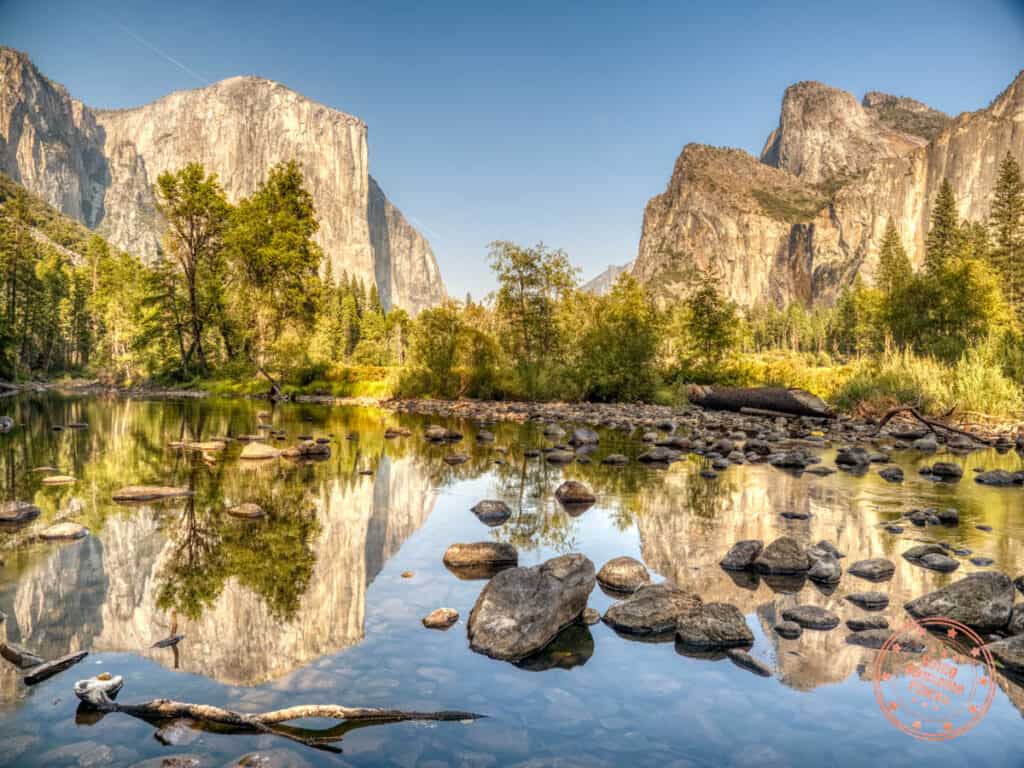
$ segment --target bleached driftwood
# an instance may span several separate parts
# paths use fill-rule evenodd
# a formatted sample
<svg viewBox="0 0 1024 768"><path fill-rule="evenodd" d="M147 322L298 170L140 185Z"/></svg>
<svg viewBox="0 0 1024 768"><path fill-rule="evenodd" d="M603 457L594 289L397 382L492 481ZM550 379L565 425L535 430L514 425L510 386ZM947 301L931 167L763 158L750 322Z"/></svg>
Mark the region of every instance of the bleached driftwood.
<svg viewBox="0 0 1024 768"><path fill-rule="evenodd" d="M238 732L255 732L272 734L322 749L332 749L330 742L339 741L343 734L334 729L319 730L279 727L291 721L308 718L332 719L348 724L368 725L412 721L450 721L461 722L479 719L484 715L468 712L447 710L428 712L370 708L355 708L332 704L301 705L260 713L246 714L211 705L182 702L160 698L136 704L120 704L113 699L123 687L124 678L105 674L74 683L74 692L84 706L105 713L120 712L148 721L160 721L181 718L192 720L200 724L213 724L234 729Z"/></svg>

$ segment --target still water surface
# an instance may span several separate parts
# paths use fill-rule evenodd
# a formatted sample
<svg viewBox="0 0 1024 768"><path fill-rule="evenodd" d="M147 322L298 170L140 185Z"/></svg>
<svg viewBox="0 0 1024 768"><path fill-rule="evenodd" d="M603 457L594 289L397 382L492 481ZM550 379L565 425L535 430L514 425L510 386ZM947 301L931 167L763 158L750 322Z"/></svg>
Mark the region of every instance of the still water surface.
<svg viewBox="0 0 1024 768"><path fill-rule="evenodd" d="M177 402L46 395L4 401L21 426L0 438L3 499L31 500L44 510L37 526L69 514L92 531L84 540L5 553L0 571L0 605L8 638L50 659L79 648L92 651L83 664L29 689L12 666L0 661L0 765L159 767L166 758L194 756L204 766L236 765L243 756L259 751L274 766L735 765L1004 765L1020 762L1024 690L1002 679L992 709L978 727L950 743L918 743L886 722L875 703L869 669L876 652L845 644L846 627L785 641L771 630L784 608L801 603L822 604L845 618L865 615L842 596L877 587L847 574L834 592L731 576L716 565L734 541L792 535L810 543L829 538L852 560L885 556L898 564L884 614L894 626L903 622L902 603L978 569L965 560L953 577L916 568L898 555L916 542L941 540L991 558L1012 577L1024 572L1024 490L981 487L971 481L973 467L1022 469L1020 456L986 451L955 458L966 468L963 482L941 485L918 476L916 466L942 457L894 453L908 480L893 486L876 475L797 476L763 465L733 466L711 482L699 476L702 461L695 456L664 469L601 466L600 457L614 451L634 458L645 448L636 435L605 431L592 464L556 468L522 453L548 444L537 425L494 424L495 443L475 443L473 423L458 423L470 461L452 468L442 460L452 447L428 445L421 432L433 420L369 409L292 404L276 407L271 421L293 440L301 434L332 437L329 460L299 465L282 459L252 467L237 460L240 444L209 457L169 447L175 441L254 433L263 403L209 400ZM732 602L742 610L757 639L751 652L775 670L772 678L756 677L725 659L691 658L668 643L630 642L603 625L573 627L525 669L469 651L464 624L484 582L461 580L444 568L440 557L451 542L505 540L519 547L521 566L574 550L600 564L620 554L638 557L656 574L713 601ZM270 737L181 730L171 746L156 740L154 726L119 713L100 718L76 715L73 680L104 671L126 676L122 702L167 697L254 712L302 703L477 711L489 718L470 724L399 724L350 730L333 755ZM961 525L887 533L882 527L909 507L954 506L961 512ZM195 497L125 507L110 501L114 489L141 483L189 485ZM569 476L594 488L600 501L581 515L571 517L554 501L553 490ZM483 498L505 499L515 511L510 521L492 530L478 521L469 508ZM456 608L463 618L447 633L423 629L420 618L441 605ZM35 468L48 464L78 479L73 486L44 487ZM261 521L234 520L224 510L250 500L269 512ZM187 636L176 649L151 649L152 643L177 631ZM384 440L387 425L406 426L413 436ZM589 604L602 612L613 600L595 588ZM88 430L52 431L52 426L86 421ZM810 520L784 520L783 511L810 512Z"/></svg>

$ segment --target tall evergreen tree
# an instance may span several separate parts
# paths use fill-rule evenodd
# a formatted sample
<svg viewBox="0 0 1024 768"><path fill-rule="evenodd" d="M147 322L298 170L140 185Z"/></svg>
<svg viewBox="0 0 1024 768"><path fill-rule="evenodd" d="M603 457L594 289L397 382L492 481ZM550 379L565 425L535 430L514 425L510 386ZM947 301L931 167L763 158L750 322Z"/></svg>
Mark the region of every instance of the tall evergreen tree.
<svg viewBox="0 0 1024 768"><path fill-rule="evenodd" d="M1000 275L1004 292L1018 319L1024 323L1024 185L1019 164L1008 151L1001 164L991 206L990 221L992 244L990 254L991 262Z"/></svg>
<svg viewBox="0 0 1024 768"><path fill-rule="evenodd" d="M934 275L939 273L949 260L960 251L962 239L955 195L948 179L943 179L931 216L931 222L925 245L925 268L928 273Z"/></svg>
<svg viewBox="0 0 1024 768"><path fill-rule="evenodd" d="M895 226L894 220L890 218L887 224L880 248L878 266L877 286L886 294L890 294L906 282L912 276L912 267Z"/></svg>

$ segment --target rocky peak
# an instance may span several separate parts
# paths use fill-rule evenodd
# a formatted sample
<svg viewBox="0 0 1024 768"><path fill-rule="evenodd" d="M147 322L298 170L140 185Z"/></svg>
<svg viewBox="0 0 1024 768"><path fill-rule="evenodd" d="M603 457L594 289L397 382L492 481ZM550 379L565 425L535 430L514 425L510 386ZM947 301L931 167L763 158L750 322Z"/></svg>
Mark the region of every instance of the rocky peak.
<svg viewBox="0 0 1024 768"><path fill-rule="evenodd" d="M904 105L897 97L885 97L898 102L899 106L887 101L888 107L867 109L849 92L813 81L805 81L790 86L784 93L779 125L770 135L761 154L761 162L785 170L813 184L838 180L857 174L881 158L900 156L927 142L920 134L923 129L913 122L916 133L900 126L910 122L905 116L922 114L911 109L909 98ZM923 121L929 131L936 120L929 114ZM879 118L884 112L886 119Z"/></svg>
<svg viewBox="0 0 1024 768"><path fill-rule="evenodd" d="M988 111L998 118L1010 118L1020 121L1024 116L1024 70L1022 70L1011 83L991 104Z"/></svg>
<svg viewBox="0 0 1024 768"><path fill-rule="evenodd" d="M862 107L882 125L893 130L919 137L929 141L934 138L951 123L951 117L912 98L893 95L871 90L863 96Z"/></svg>

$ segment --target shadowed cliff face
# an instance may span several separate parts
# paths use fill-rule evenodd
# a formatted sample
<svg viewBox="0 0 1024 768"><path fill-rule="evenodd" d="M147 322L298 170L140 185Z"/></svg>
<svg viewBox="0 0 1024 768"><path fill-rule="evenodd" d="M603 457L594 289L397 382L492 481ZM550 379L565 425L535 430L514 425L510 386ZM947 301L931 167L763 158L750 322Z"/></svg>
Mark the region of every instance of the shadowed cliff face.
<svg viewBox="0 0 1024 768"><path fill-rule="evenodd" d="M870 285L874 277L882 234L892 218L915 264L921 262L930 213L943 178L949 178L957 197L961 218L985 220L1000 161L1008 152L1024 160L1024 72L988 108L952 119L912 99L871 92L860 103L849 93L817 83L798 83L785 91L779 126L769 136L759 162L741 151L688 145L679 157L667 189L647 205L634 274L670 296L684 295L691 282L684 277L692 266L715 266L724 276L724 287L731 298L743 305L771 302L782 304L796 299L830 302L859 275Z"/></svg>
<svg viewBox="0 0 1024 768"><path fill-rule="evenodd" d="M8 635L49 658L80 648L139 653L169 667L206 676L226 684L249 686L276 679L314 660L358 643L363 638L366 589L385 563L429 516L435 499L430 480L412 457L394 459L384 456L375 478L362 478L354 484L332 479L309 497L316 535L311 544L311 570L292 609L282 609L254 588L260 577L246 569L227 577L214 599L193 609L180 599L165 600L167 593L201 592L213 582L233 550L222 557L207 557L191 574L176 560L216 525L221 539L230 543L235 533L245 542L255 536L293 535L293 528L282 528L274 516L299 513L272 509L266 521L245 522L226 519L222 511L205 518L186 503L179 508L144 508L108 519L98 535L57 549L22 576L12 597L13 609ZM189 640L178 650L150 648L154 641L182 632ZM252 567L261 570L278 564L256 561ZM261 529L247 534L246 525Z"/></svg>
<svg viewBox="0 0 1024 768"><path fill-rule="evenodd" d="M308 99L278 83L254 77L234 77L200 89L176 92L143 107L116 111L92 110L69 96L64 89L43 77L24 54L0 47L0 169L57 208L103 234L115 245L150 262L158 257L162 229L152 189L159 174L195 161L217 174L230 201L252 194L275 163L296 159L312 196L320 226L316 237L335 276L343 271L376 282L386 308L393 304L414 312L444 299L444 287L430 245L385 198L369 175L367 127L361 120Z"/></svg>

